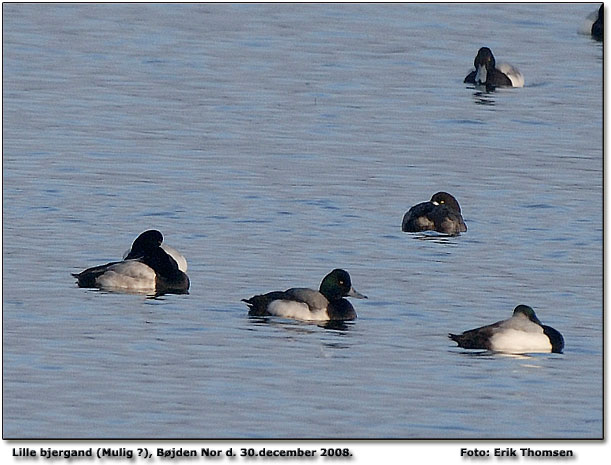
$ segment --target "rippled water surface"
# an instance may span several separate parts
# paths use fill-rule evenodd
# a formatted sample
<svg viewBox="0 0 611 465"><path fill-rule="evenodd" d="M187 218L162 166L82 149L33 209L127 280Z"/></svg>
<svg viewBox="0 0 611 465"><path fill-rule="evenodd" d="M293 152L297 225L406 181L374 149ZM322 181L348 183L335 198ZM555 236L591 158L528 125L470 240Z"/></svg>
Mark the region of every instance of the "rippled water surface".
<svg viewBox="0 0 611 465"><path fill-rule="evenodd" d="M452 4L253 5L249 4L4 4L3 9L3 429L5 437L204 437L601 438L602 432L602 45L577 32L582 19L598 7L593 4ZM78 289L69 273L119 258L139 233L152 227L163 231L166 241L188 256L191 294L156 298ZM353 302L360 318L336 330L282 319L249 319L242 297L295 286L317 287L324 275L337 266L349 270L355 288L370 298ZM565 334L566 352L515 357L459 350L446 335L507 318L518 303L532 305L541 320ZM399 230L406 209L443 189L458 197L469 231L460 237L427 239ZM478 48L485 45L524 72L526 87L487 94L462 84Z"/></svg>

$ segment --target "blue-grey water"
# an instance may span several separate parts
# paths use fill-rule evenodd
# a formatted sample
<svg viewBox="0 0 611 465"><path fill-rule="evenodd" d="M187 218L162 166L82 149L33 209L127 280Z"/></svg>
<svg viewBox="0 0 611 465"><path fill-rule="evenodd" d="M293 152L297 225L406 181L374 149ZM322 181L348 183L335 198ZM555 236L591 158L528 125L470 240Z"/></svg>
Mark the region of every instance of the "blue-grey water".
<svg viewBox="0 0 611 465"><path fill-rule="evenodd" d="M602 44L577 32L582 21L598 4L357 4L3 4L3 437L224 438L600 438L602 434L602 245L603 241ZM189 259L190 295L167 295L158 299L78 288L70 273L120 258L139 232L155 227ZM349 270L355 288L370 299L353 301L359 317L338 330L277 318L249 318L242 297L297 286L317 287L324 275L337 266ZM565 353L516 356L471 353L457 348L446 335L508 318L520 302L532 306L541 320L565 335ZM406 210L442 189L458 197L469 231L459 237L424 239L400 231L401 219ZM525 74L525 88L483 93L462 83L479 47L486 45Z"/></svg>

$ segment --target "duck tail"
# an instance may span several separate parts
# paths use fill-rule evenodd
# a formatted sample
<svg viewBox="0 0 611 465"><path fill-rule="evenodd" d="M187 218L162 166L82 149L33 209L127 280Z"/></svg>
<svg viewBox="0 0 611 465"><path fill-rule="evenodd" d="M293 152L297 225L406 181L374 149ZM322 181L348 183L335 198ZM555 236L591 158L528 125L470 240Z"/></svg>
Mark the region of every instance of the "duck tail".
<svg viewBox="0 0 611 465"><path fill-rule="evenodd" d="M245 302L249 309L249 314L254 315L252 314L256 314L257 308L258 307L257 302L256 296L255 296L248 299L241 299L242 302Z"/></svg>
<svg viewBox="0 0 611 465"><path fill-rule="evenodd" d="M269 299L264 295L256 295L248 299L241 299L241 301L245 302L249 308L249 316L267 316L271 314L267 311L267 307L269 303Z"/></svg>

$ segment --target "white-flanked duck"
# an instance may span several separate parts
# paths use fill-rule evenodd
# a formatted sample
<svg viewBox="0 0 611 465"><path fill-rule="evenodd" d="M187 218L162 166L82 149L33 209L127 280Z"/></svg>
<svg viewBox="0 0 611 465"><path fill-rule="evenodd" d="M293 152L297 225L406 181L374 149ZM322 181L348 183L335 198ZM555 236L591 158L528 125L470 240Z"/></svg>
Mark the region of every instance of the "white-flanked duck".
<svg viewBox="0 0 611 465"><path fill-rule="evenodd" d="M504 63L497 65L495 58L491 50L487 47L481 47L474 60L474 64L475 70L471 72L465 77L464 82L473 84L486 86L487 90L492 90L497 87L524 87L524 79L520 71L511 65Z"/></svg>
<svg viewBox="0 0 611 465"><path fill-rule="evenodd" d="M160 231L154 230L148 230L138 236L124 260L90 268L72 275L77 278L79 287L142 292L154 292L158 294L169 293L187 293L190 284L188 276L179 268L177 261L162 248L163 237Z"/></svg>
<svg viewBox="0 0 611 465"><path fill-rule="evenodd" d="M515 309L511 318L478 328L466 331L461 334L449 334L449 338L458 343L459 347L467 349L482 349L510 353L524 353L545 352L562 353L564 346L564 340L562 335L554 328L542 324L531 307L524 305L518 305Z"/></svg>
<svg viewBox="0 0 611 465"><path fill-rule="evenodd" d="M604 13L603 4L601 4L598 10L593 12L585 19L580 27L578 32L582 34L591 36L595 40L599 41L603 41L604 37Z"/></svg>
<svg viewBox="0 0 611 465"><path fill-rule="evenodd" d="M352 305L343 297L368 298L353 289L350 276L345 270L335 269L323 278L318 291L307 288L292 288L285 291L276 291L254 296L249 299L242 299L249 307L249 316L267 316L271 315L307 321L344 321L356 319L357 315Z"/></svg>

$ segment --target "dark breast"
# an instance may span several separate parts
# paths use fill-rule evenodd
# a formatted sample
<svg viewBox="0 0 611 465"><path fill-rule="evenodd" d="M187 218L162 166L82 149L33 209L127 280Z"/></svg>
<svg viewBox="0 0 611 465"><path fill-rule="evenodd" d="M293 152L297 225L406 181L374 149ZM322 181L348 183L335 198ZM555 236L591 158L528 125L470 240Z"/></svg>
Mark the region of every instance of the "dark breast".
<svg viewBox="0 0 611 465"><path fill-rule="evenodd" d="M499 87L503 86L507 86L511 87L513 85L510 79L502 72L495 68L489 75L487 79L487 85L497 86Z"/></svg>
<svg viewBox="0 0 611 465"><path fill-rule="evenodd" d="M542 325L543 330L545 335L547 335L550 340L552 347L552 353L562 353L564 346L564 340L562 335L556 330L550 326Z"/></svg>
<svg viewBox="0 0 611 465"><path fill-rule="evenodd" d="M187 293L190 286L190 282L188 276L183 272L178 270L170 276L166 276L156 273L156 292L161 293L167 292L174 293Z"/></svg>
<svg viewBox="0 0 611 465"><path fill-rule="evenodd" d="M352 305L348 300L344 299L340 299L330 302L327 306L327 312L330 320L341 321L353 320L357 318L356 313Z"/></svg>

